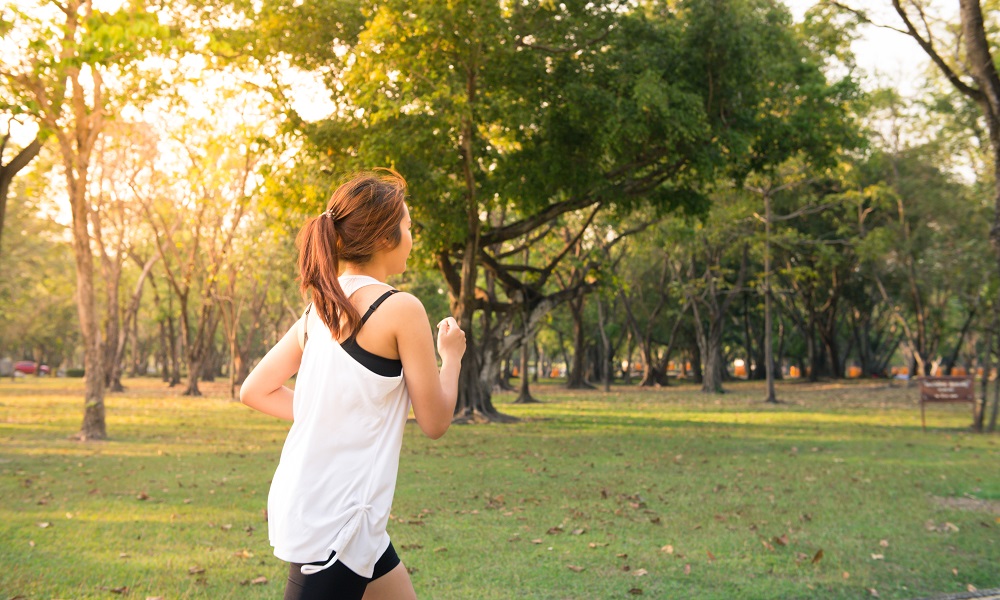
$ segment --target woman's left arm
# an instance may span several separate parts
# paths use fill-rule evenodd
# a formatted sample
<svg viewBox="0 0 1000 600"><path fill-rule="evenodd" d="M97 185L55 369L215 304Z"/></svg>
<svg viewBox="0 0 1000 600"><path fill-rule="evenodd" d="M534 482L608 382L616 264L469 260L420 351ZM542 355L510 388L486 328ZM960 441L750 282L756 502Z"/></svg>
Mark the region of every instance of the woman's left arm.
<svg viewBox="0 0 1000 600"><path fill-rule="evenodd" d="M299 371L302 355L302 348L300 340L301 318L289 330L285 335L261 360L248 376L242 385L240 391L240 399L243 404L266 414L290 421L293 420L293 390L284 385L289 379Z"/></svg>

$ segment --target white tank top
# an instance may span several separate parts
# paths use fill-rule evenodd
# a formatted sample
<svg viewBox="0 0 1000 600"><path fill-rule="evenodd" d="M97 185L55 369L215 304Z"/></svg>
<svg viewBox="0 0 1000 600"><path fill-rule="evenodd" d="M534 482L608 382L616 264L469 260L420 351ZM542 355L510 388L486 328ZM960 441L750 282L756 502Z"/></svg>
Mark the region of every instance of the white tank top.
<svg viewBox="0 0 1000 600"><path fill-rule="evenodd" d="M409 410L409 398L402 375L388 378L374 373L346 353L317 314L307 319L307 339L295 385L293 405L294 421L287 436L268 496L269 539L277 557L287 562L304 563L328 560L332 551L337 555L322 567L303 566L305 574L325 569L338 560L360 576L371 577L375 563L390 544L386 529L395 487L403 432ZM382 282L367 276L341 276L341 286L348 297L361 287Z"/></svg>

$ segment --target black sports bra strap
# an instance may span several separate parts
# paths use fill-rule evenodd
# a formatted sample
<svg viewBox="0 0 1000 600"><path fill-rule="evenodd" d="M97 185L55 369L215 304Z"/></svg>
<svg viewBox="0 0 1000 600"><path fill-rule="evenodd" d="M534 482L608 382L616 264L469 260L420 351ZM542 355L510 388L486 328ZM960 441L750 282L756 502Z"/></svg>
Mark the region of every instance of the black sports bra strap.
<svg viewBox="0 0 1000 600"><path fill-rule="evenodd" d="M376 309L390 296L398 292L396 289L390 289L374 301L361 319L358 326L358 331L359 331ZM357 332L355 332L352 337L356 336Z"/></svg>
<svg viewBox="0 0 1000 600"><path fill-rule="evenodd" d="M355 338L357 333L366 322L375 310L389 297L400 290L390 289L374 301L360 320L357 330L351 334L350 338ZM309 314L314 304L310 303L305 310L303 327L304 331L303 342L303 350L308 338L308 322Z"/></svg>

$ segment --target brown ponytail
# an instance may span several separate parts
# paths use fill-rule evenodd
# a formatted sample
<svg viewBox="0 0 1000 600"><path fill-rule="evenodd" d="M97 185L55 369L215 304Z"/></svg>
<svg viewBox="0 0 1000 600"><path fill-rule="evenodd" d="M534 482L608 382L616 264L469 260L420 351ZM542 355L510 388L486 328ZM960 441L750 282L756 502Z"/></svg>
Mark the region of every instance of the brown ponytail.
<svg viewBox="0 0 1000 600"><path fill-rule="evenodd" d="M299 251L300 288L304 296L310 290L315 311L330 330L333 336L339 339L344 330L355 332L361 315L350 302L340 285L338 278L346 263L365 264L379 249L394 249L401 241L400 224L403 218L406 183L402 176L390 168L357 174L335 191L322 214L309 219L299 233L296 241Z"/></svg>

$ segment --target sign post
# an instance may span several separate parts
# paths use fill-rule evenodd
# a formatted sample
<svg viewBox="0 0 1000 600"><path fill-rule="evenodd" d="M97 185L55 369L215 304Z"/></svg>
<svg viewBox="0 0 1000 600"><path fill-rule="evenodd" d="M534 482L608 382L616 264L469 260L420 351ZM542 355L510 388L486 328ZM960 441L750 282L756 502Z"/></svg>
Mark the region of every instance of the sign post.
<svg viewBox="0 0 1000 600"><path fill-rule="evenodd" d="M962 403L967 402L972 404L973 422L975 424L976 408L976 401L974 387L974 379L970 377L923 377L919 379L920 393L920 401L922 428L926 432L925 405L929 403Z"/></svg>

